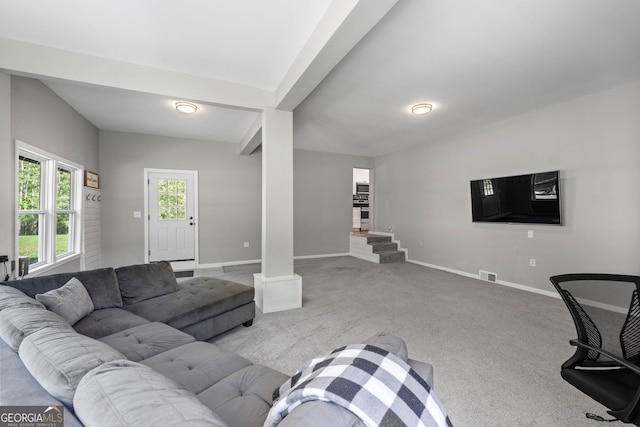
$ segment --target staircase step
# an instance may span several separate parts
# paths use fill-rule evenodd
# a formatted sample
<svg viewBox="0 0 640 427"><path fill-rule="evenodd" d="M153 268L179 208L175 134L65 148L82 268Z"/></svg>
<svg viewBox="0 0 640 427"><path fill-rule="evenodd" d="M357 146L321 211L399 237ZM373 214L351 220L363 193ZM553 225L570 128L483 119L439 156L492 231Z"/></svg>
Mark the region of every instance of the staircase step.
<svg viewBox="0 0 640 427"><path fill-rule="evenodd" d="M367 244L382 243L391 242L391 236L378 235L374 234L366 234Z"/></svg>
<svg viewBox="0 0 640 427"><path fill-rule="evenodd" d="M383 242L381 243L369 243L369 245L373 247L372 248L373 253L376 253L392 251L397 251L398 249L397 243L387 242Z"/></svg>
<svg viewBox="0 0 640 427"><path fill-rule="evenodd" d="M393 242L393 236L369 233L367 234L352 234L350 237L350 253L354 256L372 262L379 263L406 262L406 252L398 250L399 248L398 242Z"/></svg>
<svg viewBox="0 0 640 427"><path fill-rule="evenodd" d="M405 262L405 251L384 251L378 253L380 259L380 263L403 262Z"/></svg>

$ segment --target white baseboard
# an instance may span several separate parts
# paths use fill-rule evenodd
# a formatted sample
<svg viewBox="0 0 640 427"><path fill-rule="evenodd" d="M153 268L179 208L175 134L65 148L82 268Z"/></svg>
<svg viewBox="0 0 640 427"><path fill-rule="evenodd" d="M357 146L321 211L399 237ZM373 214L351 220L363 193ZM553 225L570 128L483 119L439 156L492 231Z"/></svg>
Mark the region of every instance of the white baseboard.
<svg viewBox="0 0 640 427"><path fill-rule="evenodd" d="M213 263L200 264L195 268L215 268L228 266L260 263L263 261L260 259L251 260L231 261L227 262ZM332 257L349 256L349 253L336 253L332 254L309 255L299 256L293 256L294 260L299 259L327 258Z"/></svg>
<svg viewBox="0 0 640 427"><path fill-rule="evenodd" d="M580 304L598 308L624 314L626 315L628 312L628 308L616 306L612 305L591 300L588 300L580 298L576 298Z"/></svg>
<svg viewBox="0 0 640 427"><path fill-rule="evenodd" d="M217 268L227 266L239 265L250 264L261 263L261 259L257 259L253 260L231 261L227 262L215 263L200 264L195 268Z"/></svg>
<svg viewBox="0 0 640 427"><path fill-rule="evenodd" d="M557 292L549 291L542 289L501 280L497 280L496 282L490 282L501 285L518 289L559 299L560 297ZM476 274L431 264L409 259L406 260L408 262L444 271L482 281Z"/></svg>
<svg viewBox="0 0 640 427"><path fill-rule="evenodd" d="M324 258L337 257L344 256L348 256L351 254L349 253L336 253L334 254L327 254L313 255L293 256L294 260L299 259L305 259Z"/></svg>
<svg viewBox="0 0 640 427"><path fill-rule="evenodd" d="M501 280L497 280L496 282L490 282L501 285L551 297L557 299L561 298L557 292L553 291L549 291L529 286ZM606 310L624 314L627 314L628 310L627 308L585 299L578 298L578 300L581 304ZM470 273L445 267L408 259L407 262L409 262L427 267L449 272L455 274L475 279L482 281L477 275Z"/></svg>

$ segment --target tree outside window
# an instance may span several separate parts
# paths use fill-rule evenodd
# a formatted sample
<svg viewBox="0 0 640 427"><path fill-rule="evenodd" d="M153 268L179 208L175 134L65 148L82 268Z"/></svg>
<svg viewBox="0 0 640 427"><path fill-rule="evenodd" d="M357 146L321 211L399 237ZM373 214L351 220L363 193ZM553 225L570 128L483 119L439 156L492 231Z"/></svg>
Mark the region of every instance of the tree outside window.
<svg viewBox="0 0 640 427"><path fill-rule="evenodd" d="M72 202L71 171L59 167L57 171L57 186L56 209L56 256L59 256L72 250L72 233L73 227L70 227L73 213L72 206Z"/></svg>
<svg viewBox="0 0 640 427"><path fill-rule="evenodd" d="M35 264L41 261L42 257L43 237L40 232L42 229L41 225L44 212L41 205L42 195L42 163L38 160L33 159L23 156L19 156L18 168L19 220L18 245L18 254L22 257L26 256L29 257L30 264Z"/></svg>
<svg viewBox="0 0 640 427"><path fill-rule="evenodd" d="M28 257L30 265L36 268L47 265L51 265L70 256L80 253L79 234L78 212L80 201L77 197L80 191L82 170L79 166L23 143L19 143L18 150L17 174L18 178L18 256Z"/></svg>

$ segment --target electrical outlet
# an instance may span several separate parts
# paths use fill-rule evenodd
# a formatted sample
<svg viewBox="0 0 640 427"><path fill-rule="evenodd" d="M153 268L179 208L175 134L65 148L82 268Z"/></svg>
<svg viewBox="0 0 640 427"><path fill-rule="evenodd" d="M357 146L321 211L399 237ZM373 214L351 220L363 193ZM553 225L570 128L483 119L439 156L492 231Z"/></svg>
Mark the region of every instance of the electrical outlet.
<svg viewBox="0 0 640 427"><path fill-rule="evenodd" d="M536 259L532 258L531 258L529 263L530 267L535 267L536 265Z"/></svg>
<svg viewBox="0 0 640 427"><path fill-rule="evenodd" d="M244 242L244 247L246 248L250 247L250 242Z"/></svg>

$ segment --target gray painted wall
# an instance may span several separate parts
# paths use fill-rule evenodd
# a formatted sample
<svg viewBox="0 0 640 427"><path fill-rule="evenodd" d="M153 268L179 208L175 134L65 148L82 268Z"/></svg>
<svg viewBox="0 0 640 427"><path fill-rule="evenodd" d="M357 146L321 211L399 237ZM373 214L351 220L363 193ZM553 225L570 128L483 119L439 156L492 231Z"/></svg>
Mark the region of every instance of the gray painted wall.
<svg viewBox="0 0 640 427"><path fill-rule="evenodd" d="M344 253L349 253L349 238L352 228L352 194L353 168L373 168L374 158L300 150L294 150L294 256L303 256Z"/></svg>
<svg viewBox="0 0 640 427"><path fill-rule="evenodd" d="M144 262L144 221L133 217L133 211L144 211L144 168L197 170L199 174L199 212L200 264L229 263L261 259L261 154L259 150L250 156L239 155L237 144L116 132L100 131L100 165L103 202L102 207L103 229L103 264L113 266ZM351 184L353 167L373 167L373 158L294 150L294 250L296 256L347 253L349 249L349 234L351 230ZM245 241L251 242L249 248L242 247Z"/></svg>
<svg viewBox="0 0 640 427"><path fill-rule="evenodd" d="M12 117L11 121L12 137L82 165L88 170L98 172L98 129L60 98L45 85L37 80L27 78L12 76L12 88L11 99Z"/></svg>
<svg viewBox="0 0 640 427"><path fill-rule="evenodd" d="M601 92L571 100L490 126L462 136L376 158L376 230L385 231L391 226L412 260L476 275L480 269L497 273L500 280L553 292L549 277L556 274L582 272L640 273L640 127L640 81ZM561 171L563 226L491 224L471 223L470 180L556 169ZM593 297L612 304L617 302L601 295ZM537 267L529 267L529 258L536 258ZM527 230L534 230L534 239L527 238Z"/></svg>
<svg viewBox="0 0 640 427"><path fill-rule="evenodd" d="M248 156L239 156L236 144L116 132L100 131L100 161L103 201L102 209L103 227L103 265L118 266L144 262L144 220L133 218L133 211L144 211L144 168L187 170L197 170L199 175L199 252L201 264L206 264L260 259L261 246L261 159L259 154ZM249 249L242 246L245 241L251 242Z"/></svg>
<svg viewBox="0 0 640 427"><path fill-rule="evenodd" d="M11 78L10 76L0 72L0 200L4 201L0 205L0 255L6 255L13 259L14 241L14 205L13 201L15 196L14 185L15 176L14 165L14 145L11 136L11 129L10 125L11 117ZM5 280L2 276L0 280ZM4 269L2 273L4 276Z"/></svg>
<svg viewBox="0 0 640 427"><path fill-rule="evenodd" d="M15 138L81 164L87 169L101 173L103 233L103 265L116 266L144 262L144 225L142 220L133 218L133 211L144 211L143 170L149 168L199 170L200 183L200 260L201 264L233 262L260 259L261 219L261 151L249 156L238 155L236 144L170 138L105 131L100 132L38 80L1 74L0 81L0 123L6 123L0 135L2 191L3 200L13 200L15 196L14 158ZM348 240L351 224L351 177L353 167L373 167L373 158L294 150L294 169L295 255L300 256L345 253L349 251ZM12 204L4 204L0 226L0 254L12 254L14 244L14 212ZM51 272L74 271L80 268L79 261L73 261ZM250 248L244 248L244 241L250 242Z"/></svg>
<svg viewBox="0 0 640 427"><path fill-rule="evenodd" d="M87 169L98 172L98 130L88 121L61 99L40 81L23 77L3 75L0 84L1 99L0 108L0 119L3 124L0 139L0 156L1 160L0 175L2 182L2 200L15 200L15 140L17 139L82 165ZM0 234L3 250L2 255L6 249L12 258L15 245L14 226L15 220L13 202L10 202L10 209L3 209L0 224ZM68 271L76 271L80 269L80 260L76 259L46 273L54 273ZM10 119L7 123L7 102L10 98ZM6 96L7 81L10 81L10 96ZM10 129L10 138L6 136L5 129ZM5 122L10 125L5 127Z"/></svg>

